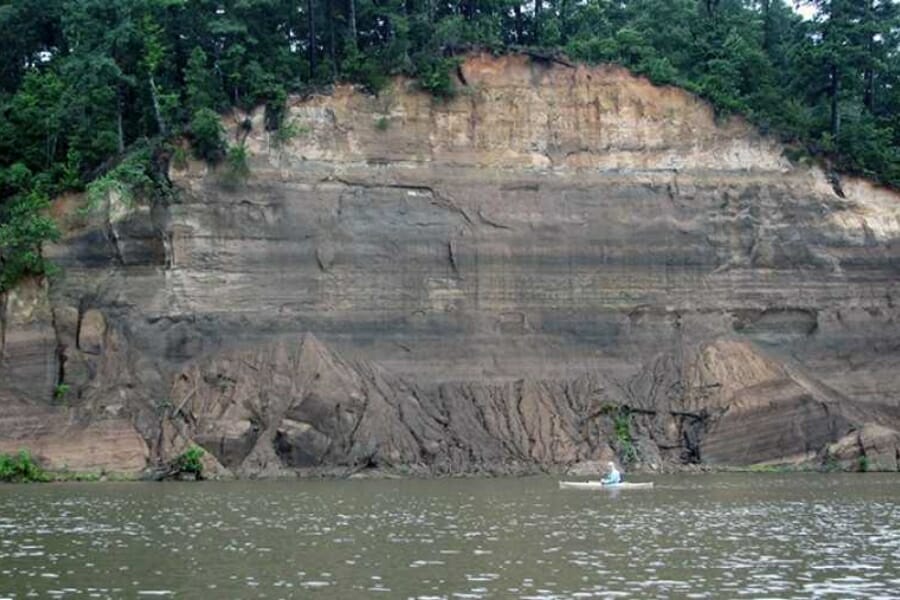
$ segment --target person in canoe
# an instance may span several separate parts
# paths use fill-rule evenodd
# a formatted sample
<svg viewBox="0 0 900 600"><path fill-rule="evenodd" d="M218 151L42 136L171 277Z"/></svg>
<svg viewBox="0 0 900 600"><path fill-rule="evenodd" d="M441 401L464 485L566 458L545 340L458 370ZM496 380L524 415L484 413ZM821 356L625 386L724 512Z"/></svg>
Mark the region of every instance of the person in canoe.
<svg viewBox="0 0 900 600"><path fill-rule="evenodd" d="M603 485L614 485L618 484L622 482L622 477L621 473L617 470L613 461L608 463L609 468L609 472L601 481Z"/></svg>

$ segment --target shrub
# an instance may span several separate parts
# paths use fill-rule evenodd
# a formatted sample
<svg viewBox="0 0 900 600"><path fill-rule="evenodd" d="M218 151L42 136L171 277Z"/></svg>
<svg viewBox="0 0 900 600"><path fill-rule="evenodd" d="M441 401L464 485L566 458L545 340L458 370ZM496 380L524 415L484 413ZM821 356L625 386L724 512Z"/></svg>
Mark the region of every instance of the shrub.
<svg viewBox="0 0 900 600"><path fill-rule="evenodd" d="M225 150L225 131L218 114L213 110L206 108L202 108L194 113L190 126L193 139L194 152L196 156L209 162L218 162L223 157Z"/></svg>
<svg viewBox="0 0 900 600"><path fill-rule="evenodd" d="M246 180L250 175L250 170L248 162L248 153L244 145L235 145L228 149L226 161L226 167L223 178L225 183L230 186L236 186Z"/></svg>
<svg viewBox="0 0 900 600"><path fill-rule="evenodd" d="M859 457L858 464L858 470L861 472L868 472L870 468L870 464L869 460L867 456L864 455Z"/></svg>
<svg viewBox="0 0 900 600"><path fill-rule="evenodd" d="M279 88L272 93L272 98L266 102L264 116L265 129L268 131L276 131L280 129L284 123L287 112L287 95L283 88Z"/></svg>
<svg viewBox="0 0 900 600"><path fill-rule="evenodd" d="M348 79L360 83L371 93L377 93L389 83L389 77L379 60L380 56L369 54L363 54L352 44L348 43L344 48L345 57L342 63L343 75Z"/></svg>
<svg viewBox="0 0 900 600"><path fill-rule="evenodd" d="M655 85L675 84L678 80L678 73L666 57L661 58L655 57L641 62L637 69L641 73L647 76Z"/></svg>
<svg viewBox="0 0 900 600"><path fill-rule="evenodd" d="M632 441L630 427L631 416L629 410L622 408L614 418L615 433L617 438L620 443L629 443Z"/></svg>
<svg viewBox="0 0 900 600"><path fill-rule="evenodd" d="M841 470L841 466L839 462L835 456L829 453L827 453L823 462L822 466L822 470L826 472L835 472Z"/></svg>
<svg viewBox="0 0 900 600"><path fill-rule="evenodd" d="M310 131L309 126L301 124L293 119L283 121L280 125L272 134L275 145L280 146L285 145L298 136L306 136Z"/></svg>
<svg viewBox="0 0 900 600"><path fill-rule="evenodd" d="M178 145L173 151L171 160L173 165L177 170L182 171L188 168L188 159L187 154L184 148Z"/></svg>
<svg viewBox="0 0 900 600"><path fill-rule="evenodd" d="M54 391L54 399L61 402L65 400L67 395L70 390L70 385L63 383L59 383L56 387Z"/></svg>
<svg viewBox="0 0 900 600"><path fill-rule="evenodd" d="M459 65L459 60L455 58L436 58L428 56L416 63L416 74L418 78L420 87L437 97L441 99L449 99L455 95L456 89L450 73Z"/></svg>
<svg viewBox="0 0 900 600"><path fill-rule="evenodd" d="M621 407L614 418L614 427L617 441L621 450L623 462L628 463L634 461L637 457L637 453L633 443L631 431L631 411L626 407Z"/></svg>
<svg viewBox="0 0 900 600"><path fill-rule="evenodd" d="M174 466L178 474L192 474L198 479L202 478L203 469L202 458L205 454L204 450L198 446L193 445L176 458Z"/></svg>
<svg viewBox="0 0 900 600"><path fill-rule="evenodd" d="M18 483L37 482L45 482L50 480L49 477L33 458L27 450L20 450L17 454L13 455L5 454L0 454L0 482Z"/></svg>
<svg viewBox="0 0 900 600"><path fill-rule="evenodd" d="M389 119L385 116L381 116L376 120L375 124L375 128L380 131L384 131L388 129L390 125Z"/></svg>

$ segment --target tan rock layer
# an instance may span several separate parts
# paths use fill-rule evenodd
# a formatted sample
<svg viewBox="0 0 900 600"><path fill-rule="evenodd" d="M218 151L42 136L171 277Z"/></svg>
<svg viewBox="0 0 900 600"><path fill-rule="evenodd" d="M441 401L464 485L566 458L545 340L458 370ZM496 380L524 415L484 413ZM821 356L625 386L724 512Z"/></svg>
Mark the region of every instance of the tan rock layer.
<svg viewBox="0 0 900 600"><path fill-rule="evenodd" d="M1 397L3 401L3 411L0 415L0 453L13 453L23 450L29 451L41 465L50 470L92 473L111 472L137 474L146 470L149 457L148 445L129 420L112 418L102 419L93 418L89 419L78 418L73 411L61 409L56 410L32 406Z"/></svg>

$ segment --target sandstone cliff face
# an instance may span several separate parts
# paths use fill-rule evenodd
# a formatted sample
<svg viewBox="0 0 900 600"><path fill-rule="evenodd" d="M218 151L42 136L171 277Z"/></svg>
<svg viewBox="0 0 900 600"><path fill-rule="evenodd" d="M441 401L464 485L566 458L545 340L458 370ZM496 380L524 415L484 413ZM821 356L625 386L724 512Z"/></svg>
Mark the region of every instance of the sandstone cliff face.
<svg viewBox="0 0 900 600"><path fill-rule="evenodd" d="M897 295L900 290L900 196L855 179L833 186L819 169L789 165L778 144L738 120L718 122L706 104L679 90L654 86L616 67L587 68L477 55L460 66L460 94L449 102L436 101L402 80L376 98L342 86L329 95L293 100L289 113L298 135L281 144L265 129L261 110L250 115L251 178L230 186L219 170L194 162L170 170L180 198L167 205L127 205L113 197L104 213L81 218L71 197L58 205L69 234L47 252L64 270L49 286L24 286L5 299L2 343L0 448L30 443L51 462L64 452L49 442L67 436L53 418L85 434L101 426L113 445L128 437L126 456L97 448L111 470L163 462L194 442L211 452L214 469L246 476L374 467L430 473L525 470L626 456L648 467L689 462L728 464L813 460L829 445L866 427L879 433L879 456L889 456L892 430L900 429L900 356ZM5 406L47 415L45 428L23 436L26 419ZM227 122L237 139L243 114Z"/></svg>

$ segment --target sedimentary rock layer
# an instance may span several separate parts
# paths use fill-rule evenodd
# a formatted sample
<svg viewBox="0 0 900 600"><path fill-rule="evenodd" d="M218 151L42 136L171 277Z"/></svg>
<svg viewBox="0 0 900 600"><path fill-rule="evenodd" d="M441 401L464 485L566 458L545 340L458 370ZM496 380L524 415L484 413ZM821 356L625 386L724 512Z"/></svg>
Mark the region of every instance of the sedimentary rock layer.
<svg viewBox="0 0 900 600"><path fill-rule="evenodd" d="M897 194L858 180L836 181L815 167L791 165L776 142L737 119L717 119L707 104L678 89L656 87L618 67L572 67L522 57L475 55L460 65L458 96L444 102L417 91L413 82L399 80L376 97L343 85L328 94L292 99L288 119L296 135L288 140L265 130L262 110L228 118L230 140L249 150L251 175L246 182L231 182L225 170L190 161L173 161L170 175L179 193L174 201L129 205L114 197L100 214L82 217L74 196L57 204L68 233L48 254L64 268L45 296L24 288L8 295L4 329L2 389L31 406L51 405L59 383L68 386L67 408L87 421L123 417L139 432L149 448L149 463L166 460L194 441L208 449L222 469L246 475L338 466L408 466L432 473L568 465L616 455L651 465L691 462L740 464L808 458L866 423L898 429L898 320L900 205Z"/></svg>

